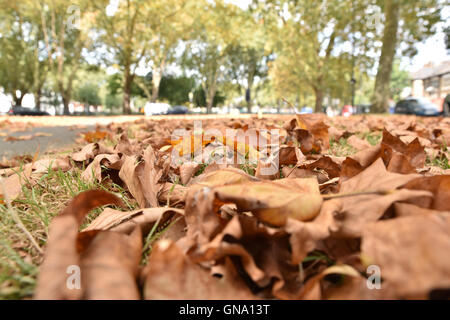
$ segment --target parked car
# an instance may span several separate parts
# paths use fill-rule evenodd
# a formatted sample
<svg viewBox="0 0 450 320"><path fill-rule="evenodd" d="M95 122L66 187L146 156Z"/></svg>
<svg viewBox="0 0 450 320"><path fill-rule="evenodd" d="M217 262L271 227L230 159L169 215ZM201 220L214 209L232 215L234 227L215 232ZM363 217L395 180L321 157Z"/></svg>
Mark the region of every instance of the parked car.
<svg viewBox="0 0 450 320"><path fill-rule="evenodd" d="M356 105L354 109L354 114L366 114L370 113L370 109L371 105L362 104L360 105Z"/></svg>
<svg viewBox="0 0 450 320"><path fill-rule="evenodd" d="M353 114L354 112L354 108L350 105L345 105L342 109L341 115L347 117Z"/></svg>
<svg viewBox="0 0 450 320"><path fill-rule="evenodd" d="M14 106L9 110L8 115L12 115L31 116L48 116L51 115L47 112L34 109L26 108L25 108L21 106Z"/></svg>
<svg viewBox="0 0 450 320"><path fill-rule="evenodd" d="M144 112L146 116L156 115L160 115L167 114L168 110L170 109L170 105L165 103L152 103L148 102L144 107Z"/></svg>
<svg viewBox="0 0 450 320"><path fill-rule="evenodd" d="M312 108L308 106L304 106L300 111L300 114L312 114L314 112Z"/></svg>
<svg viewBox="0 0 450 320"><path fill-rule="evenodd" d="M448 94L445 98L443 104L443 112L444 116L450 116L450 94Z"/></svg>
<svg viewBox="0 0 450 320"><path fill-rule="evenodd" d="M167 114L186 114L190 111L189 110L187 107L178 105L179 106L176 106L170 107L168 111L167 110Z"/></svg>
<svg viewBox="0 0 450 320"><path fill-rule="evenodd" d="M412 114L422 116L437 116L441 114L441 111L439 107L428 100L421 98L416 98L412 97L400 101L396 103L395 110L395 114Z"/></svg>

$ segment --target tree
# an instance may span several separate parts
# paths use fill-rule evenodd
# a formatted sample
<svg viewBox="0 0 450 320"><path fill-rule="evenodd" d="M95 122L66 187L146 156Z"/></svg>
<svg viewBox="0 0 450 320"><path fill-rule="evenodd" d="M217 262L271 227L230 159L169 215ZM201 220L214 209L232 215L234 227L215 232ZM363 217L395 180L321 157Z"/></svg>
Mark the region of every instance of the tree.
<svg viewBox="0 0 450 320"><path fill-rule="evenodd" d="M119 108L122 104L123 98L119 95L118 94L114 95L109 93L107 93L105 97L104 102L105 106L110 110Z"/></svg>
<svg viewBox="0 0 450 320"><path fill-rule="evenodd" d="M143 87L144 93L148 94L150 100L156 99L159 85L160 77L177 41L178 29L170 30L172 22L176 22L175 14L179 12L186 1L164 0L147 1L143 0L129 0L119 1L117 7L113 11L109 0L100 0L93 3L97 10L98 32L102 35L101 40L105 45L108 52L105 56L107 63L116 65L122 74L123 113L130 114L131 110L130 106L133 81ZM145 90L146 86L141 80L137 78L136 71L139 66L151 60L154 76L152 92Z"/></svg>
<svg viewBox="0 0 450 320"><path fill-rule="evenodd" d="M379 60L372 103L372 112L382 113L388 111L388 101L390 94L390 81L395 54L400 42L406 48L402 53L412 56L416 54L415 43L423 40L428 36L434 33L435 24L440 20L440 11L442 5L439 0L410 1L404 0L379 0L377 3L383 11L385 20L383 33L381 54Z"/></svg>
<svg viewBox="0 0 450 320"><path fill-rule="evenodd" d="M136 70L139 64L147 52L146 40L147 38L147 33L144 26L146 1L140 0L131 0L119 1L116 8L112 9L109 0L101 0L92 2L97 11L96 19L98 32L101 36L101 40L105 46L107 53L103 58L110 64L114 64L120 69L122 76L123 114L131 114L131 87L136 75Z"/></svg>
<svg viewBox="0 0 450 320"><path fill-rule="evenodd" d="M258 1L256 8L264 22L269 33L269 38L274 49L275 59L269 71L275 87L278 92L283 92L289 87L288 92L298 97L313 92L315 99L315 112L321 112L324 97L333 91L339 95L350 93L348 89L351 78L352 65L358 58L358 63L361 69L370 58L366 54L370 41L367 31L369 27L363 22L367 17L365 2L356 0L325 0L318 3L314 1L300 0L295 2L283 0ZM354 30L358 30L358 37L352 36Z"/></svg>
<svg viewBox="0 0 450 320"><path fill-rule="evenodd" d="M68 2L63 0L26 0L29 6L34 12L36 21L39 21L43 33L45 53L49 68L55 88L61 96L64 107L63 114L69 114L69 106L73 93L73 86L79 67L83 60L83 49L88 48L90 44L90 39L88 32L91 28L94 15L89 6L89 1L85 0L80 0Z"/></svg>
<svg viewBox="0 0 450 320"><path fill-rule="evenodd" d="M385 0L385 15L386 19L382 42L383 43L375 84L373 100L372 111L381 113L386 111L388 107L389 89L390 89L389 85L393 62L397 45L397 38L400 15L400 0Z"/></svg>
<svg viewBox="0 0 450 320"><path fill-rule="evenodd" d="M239 90L243 91L247 105L247 111L250 112L254 101L254 87L255 81L267 77L268 71L268 65L272 56L270 50L272 49L267 45L267 34L265 31L263 22L251 8L249 10L240 12L241 19L241 23L239 27L240 32L238 34L237 44L232 46L229 54L231 60L230 77L233 82L237 82Z"/></svg>
<svg viewBox="0 0 450 320"><path fill-rule="evenodd" d="M188 31L193 23L192 11L196 9L190 5L195 2L188 0L165 0L163 1L152 1L152 6L149 7L148 16L152 18L147 19L146 29L149 34L148 45L148 53L144 58L144 63L151 68L151 90L149 90L145 82L139 80L143 78L136 79L136 83L142 88L151 102L156 102L159 95L160 84L167 66L174 62L176 57L176 49L181 40L187 40Z"/></svg>
<svg viewBox="0 0 450 320"><path fill-rule="evenodd" d="M396 59L393 64L393 69L391 73L390 82L390 97L396 101L400 100L401 98L401 94L404 89L410 86L410 80L409 73L401 68L399 59Z"/></svg>
<svg viewBox="0 0 450 320"><path fill-rule="evenodd" d="M161 99L168 101L171 105L181 105L189 102L189 94L194 91L195 87L195 79L184 76L179 77L169 76L164 76L161 80L159 91L159 95Z"/></svg>
<svg viewBox="0 0 450 320"><path fill-rule="evenodd" d="M199 86L194 92L193 100L194 104L198 107L203 107L207 105L207 101L206 94L203 88L204 87ZM211 104L211 107L216 107L217 105L222 104L225 100L225 96L222 95L220 91L217 91Z"/></svg>
<svg viewBox="0 0 450 320"><path fill-rule="evenodd" d="M234 5L226 4L223 1L218 0L214 1L208 1L198 7L195 18L194 32L187 43L185 52L183 57L184 65L189 69L194 72L199 79L203 90L205 94L205 101L208 113L210 114L220 83L225 81L227 74L226 70L231 68L230 52L233 46L237 44L240 24L242 25L244 17L239 14L242 10Z"/></svg>
<svg viewBox="0 0 450 320"><path fill-rule="evenodd" d="M445 37L446 49L449 50L450 50L450 26L449 26L444 29Z"/></svg>
<svg viewBox="0 0 450 320"><path fill-rule="evenodd" d="M238 80L239 87L243 87L247 105L247 111L250 112L253 104L253 97L254 83L256 78L262 78L267 77L269 56L265 53L264 47L255 47L239 45L232 48L230 54L231 62L231 66L230 70L232 79Z"/></svg>
<svg viewBox="0 0 450 320"><path fill-rule="evenodd" d="M89 106L94 106L96 107L102 104L101 99L99 95L99 91L100 89L98 85L91 83L85 83L85 84L78 88L76 92L75 93L75 99L80 102L84 104L85 112L89 114Z"/></svg>
<svg viewBox="0 0 450 320"><path fill-rule="evenodd" d="M12 96L15 105L21 105L23 98L27 93L31 93L35 95L36 108L40 110L40 98L42 90L47 74L47 65L40 46L42 39L42 31L38 24L34 23L32 14L23 3L15 4L2 0L0 3L3 10L0 13L0 46L2 49L0 52L0 85L4 88L5 92Z"/></svg>

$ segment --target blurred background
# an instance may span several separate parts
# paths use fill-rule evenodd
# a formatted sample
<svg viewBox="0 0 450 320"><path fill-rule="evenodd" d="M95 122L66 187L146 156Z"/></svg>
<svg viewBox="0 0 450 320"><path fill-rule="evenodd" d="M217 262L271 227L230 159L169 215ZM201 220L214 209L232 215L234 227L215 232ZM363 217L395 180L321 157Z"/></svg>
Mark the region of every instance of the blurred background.
<svg viewBox="0 0 450 320"><path fill-rule="evenodd" d="M262 1L240 0L231 1L213 0L0 0L0 114L62 115L157 114L213 113L222 114L257 113L293 113L293 109L283 102L282 98L288 99L299 113L326 112L329 116L367 113L401 113L425 115L448 114L450 91L449 23L450 9L446 0L411 1L407 0L266 0Z"/></svg>

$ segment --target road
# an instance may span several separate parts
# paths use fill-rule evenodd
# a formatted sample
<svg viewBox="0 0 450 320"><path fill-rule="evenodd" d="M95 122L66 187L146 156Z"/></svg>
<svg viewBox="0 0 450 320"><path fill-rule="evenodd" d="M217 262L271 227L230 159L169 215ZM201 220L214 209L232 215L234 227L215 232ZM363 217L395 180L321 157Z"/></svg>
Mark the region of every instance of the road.
<svg viewBox="0 0 450 320"><path fill-rule="evenodd" d="M2 132L10 136L16 137L39 133L49 134L46 136L37 136L29 140L17 141L4 141L5 137L0 137L0 160L4 157L9 158L20 155L28 155L26 154L34 155L38 149L40 156L46 152L58 151L62 152L75 146L75 140L80 132L82 132L94 129L94 126L89 126L84 129L74 129L68 126L55 126L53 127L36 127L25 131L17 132L8 132L8 130L0 130L0 136Z"/></svg>

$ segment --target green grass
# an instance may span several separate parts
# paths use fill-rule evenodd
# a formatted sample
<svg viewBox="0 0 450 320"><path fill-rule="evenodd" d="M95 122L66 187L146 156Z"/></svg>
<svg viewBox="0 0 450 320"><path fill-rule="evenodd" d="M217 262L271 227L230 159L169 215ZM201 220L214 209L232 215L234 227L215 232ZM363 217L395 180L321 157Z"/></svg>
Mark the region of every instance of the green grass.
<svg viewBox="0 0 450 320"><path fill-rule="evenodd" d="M381 142L382 138L382 134L381 132L377 133L371 132L364 132L366 133L361 133L356 136L358 136L363 139L367 140L372 146L374 146Z"/></svg>
<svg viewBox="0 0 450 320"><path fill-rule="evenodd" d="M132 200L124 189L112 183L86 182L81 179L82 170L74 169L68 172L50 170L38 180L34 186L29 185L22 187L22 195L12 202L10 207L6 204L0 204L0 299L17 299L30 298L35 287L38 268L43 258L42 252L48 238L49 226L52 218L60 212L74 196L83 191L94 189L101 189L118 194L130 211L138 207L136 202ZM103 210L99 208L92 211L82 225L86 225L96 217Z"/></svg>
<svg viewBox="0 0 450 320"><path fill-rule="evenodd" d="M348 144L347 139L343 138L340 138L339 141L335 141L334 139L330 139L330 146L329 153L332 155L340 157L344 157L349 156L354 154L358 151L352 147L352 146Z"/></svg>
<svg viewBox="0 0 450 320"><path fill-rule="evenodd" d="M204 173L205 169L210 165L207 163L201 163L199 168L195 174L194 173L194 177L196 177Z"/></svg>
<svg viewBox="0 0 450 320"><path fill-rule="evenodd" d="M426 160L427 165L431 166L435 166L441 168L445 170L448 169L450 169L450 165L449 161L445 155L443 154L440 155L433 158L427 157L427 162Z"/></svg>

